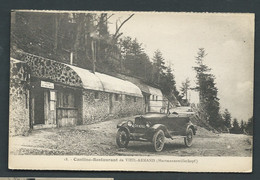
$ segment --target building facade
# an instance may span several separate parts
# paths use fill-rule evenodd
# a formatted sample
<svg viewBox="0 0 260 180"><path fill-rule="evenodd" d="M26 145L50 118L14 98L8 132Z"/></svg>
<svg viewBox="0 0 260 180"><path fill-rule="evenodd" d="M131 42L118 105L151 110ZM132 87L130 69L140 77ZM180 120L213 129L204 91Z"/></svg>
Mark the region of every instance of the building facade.
<svg viewBox="0 0 260 180"><path fill-rule="evenodd" d="M14 135L19 134L23 135L27 133L28 132L30 128L29 113L29 88L30 76L28 66L23 62L12 58L10 61L10 76L9 97L9 120L10 118L9 125L9 129L10 135Z"/></svg>
<svg viewBox="0 0 260 180"><path fill-rule="evenodd" d="M143 113L143 96L141 91L137 86L130 82L101 73L92 73L91 71L74 66L58 62L41 57L26 53L20 53L18 58L21 60L18 64L24 64L23 66L28 67L28 74L30 74L30 78L24 79L27 85L26 88L20 81L16 80L16 86L11 79L17 79L17 63L11 62L11 72L10 95L10 133L13 135L20 135L26 132L30 129L67 126L95 123L96 122L105 120L109 118L113 118L134 115ZM15 101L16 96L15 92L20 92L18 88L22 89L21 98ZM23 116L19 119L13 115L20 114L15 111L19 111ZM19 129L21 123L24 128L19 131L13 129ZM19 105L19 110L15 110L15 104Z"/></svg>
<svg viewBox="0 0 260 180"><path fill-rule="evenodd" d="M160 89L150 86L145 83L140 79L133 77L128 76L121 74L117 74L116 76L131 82L137 86L141 90L143 97L143 108L145 113L152 112L165 112L168 102L168 98L164 97Z"/></svg>

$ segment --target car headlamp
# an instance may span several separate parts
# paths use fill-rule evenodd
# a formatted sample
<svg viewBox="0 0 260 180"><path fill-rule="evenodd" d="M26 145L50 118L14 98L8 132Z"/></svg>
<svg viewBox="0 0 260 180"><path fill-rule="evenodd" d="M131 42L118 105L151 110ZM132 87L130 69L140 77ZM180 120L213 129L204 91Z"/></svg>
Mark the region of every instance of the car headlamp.
<svg viewBox="0 0 260 180"><path fill-rule="evenodd" d="M127 124L127 125L131 127L132 125L133 127L133 122L132 121L128 121Z"/></svg>
<svg viewBox="0 0 260 180"><path fill-rule="evenodd" d="M150 123L148 122L147 121L145 126L148 128L150 127Z"/></svg>

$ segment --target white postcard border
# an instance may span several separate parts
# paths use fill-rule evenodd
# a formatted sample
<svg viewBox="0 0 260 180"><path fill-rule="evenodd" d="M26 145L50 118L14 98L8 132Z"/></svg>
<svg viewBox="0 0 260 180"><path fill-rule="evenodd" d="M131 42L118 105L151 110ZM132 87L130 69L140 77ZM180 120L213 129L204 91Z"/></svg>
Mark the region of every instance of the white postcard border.
<svg viewBox="0 0 260 180"><path fill-rule="evenodd" d="M10 155L9 158L9 169L32 170L65 170L92 171L137 171L166 172L229 172L252 173L252 157L191 157L185 156L181 157L171 156L113 156L54 156Z"/></svg>

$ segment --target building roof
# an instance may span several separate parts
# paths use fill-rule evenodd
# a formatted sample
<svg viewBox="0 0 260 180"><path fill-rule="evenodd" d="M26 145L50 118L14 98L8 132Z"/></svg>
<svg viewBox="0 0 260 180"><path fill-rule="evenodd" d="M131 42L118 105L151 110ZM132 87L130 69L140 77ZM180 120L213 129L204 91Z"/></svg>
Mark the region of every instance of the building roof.
<svg viewBox="0 0 260 180"><path fill-rule="evenodd" d="M97 73L93 73L90 71L85 69L70 65L66 64L68 66L76 72L77 74L81 79L83 88L95 90L108 92L112 93L125 94L129 95L134 96L142 97L142 93L140 89L137 86L130 82L115 77L100 73L96 72Z"/></svg>
<svg viewBox="0 0 260 180"><path fill-rule="evenodd" d="M66 64L65 65L70 67L72 70L76 72L76 73L80 78L82 82L82 87L86 89L90 89L94 90L103 91L104 89L103 85L98 77L93 73L88 70L74 66Z"/></svg>
<svg viewBox="0 0 260 180"><path fill-rule="evenodd" d="M24 60L20 62L26 62L31 70L32 76L49 80L53 82L62 83L70 86L81 87L85 89L89 89L93 90L102 91L113 93L124 94L133 96L142 97L142 93L140 89L134 84L132 82L104 74L96 72L97 73L92 73L91 71L71 65L63 63L46 58L42 57L32 54L24 52L18 52L19 59ZM12 58L14 62L17 60Z"/></svg>
<svg viewBox="0 0 260 180"><path fill-rule="evenodd" d="M128 76L121 74L116 74L117 77L124 79L131 82L137 86L141 91L147 94L150 94L150 92L147 84L143 83L142 80L141 80L137 78Z"/></svg>
<svg viewBox="0 0 260 180"><path fill-rule="evenodd" d="M148 86L150 94L153 95L159 96L163 97L163 95L160 89L155 88L150 86Z"/></svg>

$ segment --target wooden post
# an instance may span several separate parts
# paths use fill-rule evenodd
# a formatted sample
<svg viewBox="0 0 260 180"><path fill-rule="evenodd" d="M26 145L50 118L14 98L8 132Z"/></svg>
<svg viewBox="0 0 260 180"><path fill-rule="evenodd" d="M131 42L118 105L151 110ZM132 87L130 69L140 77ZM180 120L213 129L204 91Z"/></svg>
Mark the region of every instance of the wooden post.
<svg viewBox="0 0 260 180"><path fill-rule="evenodd" d="M33 96L32 95L31 90L29 93L29 107L30 113L29 114L30 122L29 126L30 124L30 129L33 129L34 120L35 116L34 117L35 104L35 100Z"/></svg>
<svg viewBox="0 0 260 180"><path fill-rule="evenodd" d="M92 68L93 73L95 73L96 65L95 66L96 60L96 43L93 39L91 43L92 55L93 69Z"/></svg>
<svg viewBox="0 0 260 180"><path fill-rule="evenodd" d="M70 64L73 65L73 52L70 52Z"/></svg>

